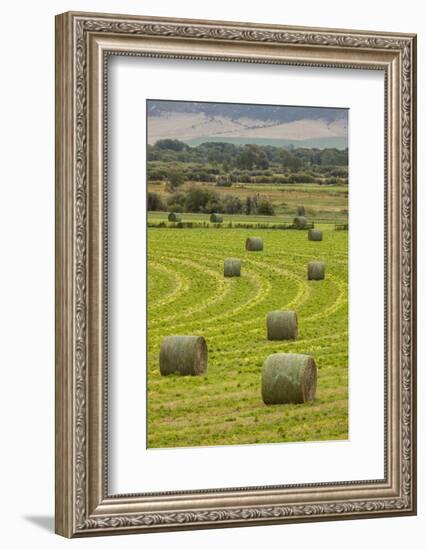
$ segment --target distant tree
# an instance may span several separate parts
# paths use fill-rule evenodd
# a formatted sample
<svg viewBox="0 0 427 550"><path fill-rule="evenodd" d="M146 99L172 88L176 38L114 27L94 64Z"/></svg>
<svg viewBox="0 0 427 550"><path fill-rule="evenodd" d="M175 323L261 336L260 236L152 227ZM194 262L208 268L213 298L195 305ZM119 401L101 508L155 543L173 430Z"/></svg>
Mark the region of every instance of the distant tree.
<svg viewBox="0 0 427 550"><path fill-rule="evenodd" d="M230 172L231 168L231 162L228 160L224 160L223 164L222 165L223 171L226 173Z"/></svg>
<svg viewBox="0 0 427 550"><path fill-rule="evenodd" d="M344 150L340 150L333 148L328 148L330 149L325 149L321 151L320 156L320 164L323 166L346 165L348 164L348 149Z"/></svg>
<svg viewBox="0 0 427 550"><path fill-rule="evenodd" d="M295 148L292 152L293 155L301 160L304 166L309 167L348 166L348 148L344 149L330 148L321 149L315 148Z"/></svg>
<svg viewBox="0 0 427 550"><path fill-rule="evenodd" d="M205 212L209 202L209 208L215 208L215 205L220 205L219 195L213 191L208 190L196 187L193 187L187 192L185 200L185 211L190 212Z"/></svg>
<svg viewBox="0 0 427 550"><path fill-rule="evenodd" d="M256 167L260 169L265 170L269 168L269 161L267 155L264 151L259 148L258 147L259 151L257 153L257 157L255 163Z"/></svg>
<svg viewBox="0 0 427 550"><path fill-rule="evenodd" d="M224 142L204 142L196 148L198 153L204 157L209 162L215 161L219 163L222 163L226 161L229 161L235 157L239 149L238 147L233 144Z"/></svg>
<svg viewBox="0 0 427 550"><path fill-rule="evenodd" d="M244 212L246 215L255 214L257 213L258 209L258 203L259 195L257 194L253 196L247 196L245 202L244 208Z"/></svg>
<svg viewBox="0 0 427 550"><path fill-rule="evenodd" d="M167 189L170 193L175 191L177 187L181 186L185 181L185 177L183 173L176 170L172 170L168 172L167 177Z"/></svg>
<svg viewBox="0 0 427 550"><path fill-rule="evenodd" d="M147 209L150 211L164 210L165 209L165 205L161 197L156 193L152 192L148 192L147 197Z"/></svg>
<svg viewBox="0 0 427 550"><path fill-rule="evenodd" d="M219 197L215 197L217 198L213 198L209 199L205 206L204 206L202 210L207 213L221 213L225 210L224 209L223 205Z"/></svg>
<svg viewBox="0 0 427 550"><path fill-rule="evenodd" d="M264 199L259 200L257 206L257 213L261 215L275 215L275 212L272 204L269 200L264 198Z"/></svg>
<svg viewBox="0 0 427 550"><path fill-rule="evenodd" d="M160 155L161 155L160 151L154 146L152 145L148 145L147 150L147 160L150 161L155 161L160 159Z"/></svg>
<svg viewBox="0 0 427 550"><path fill-rule="evenodd" d="M267 155L262 148L257 145L253 144L245 144L241 149L236 159L236 166L244 170L251 170L255 167L261 169L267 169L269 166L269 161Z"/></svg>
<svg viewBox="0 0 427 550"><path fill-rule="evenodd" d="M167 206L167 210L171 212L183 212L185 203L186 195L182 193L177 192L168 197L166 201Z"/></svg>
<svg viewBox="0 0 427 550"><path fill-rule="evenodd" d="M206 142L192 148L182 141L174 139L162 139L147 147L147 156L149 163L161 163L165 164L174 163L192 163L199 165L198 170L220 169L221 173L228 173L236 169L241 171L264 170L268 169L268 164L276 171L279 164L287 172L295 172L301 169L332 168L348 166L348 149L328 148L324 149L301 147L288 148L253 144L238 145L222 142Z"/></svg>
<svg viewBox="0 0 427 550"><path fill-rule="evenodd" d="M231 179L230 179L229 175L218 175L216 179L216 185L218 186L227 187L231 187L232 185Z"/></svg>
<svg viewBox="0 0 427 550"><path fill-rule="evenodd" d="M246 215L250 215L252 212L252 200L250 196L247 196L245 200L245 204L244 211Z"/></svg>
<svg viewBox="0 0 427 550"><path fill-rule="evenodd" d="M333 177L348 178L348 169L344 168L334 168L328 170L327 175Z"/></svg>
<svg viewBox="0 0 427 550"><path fill-rule="evenodd" d="M188 145L181 141L176 139L160 139L162 140L158 140L155 144L155 147L159 149L169 149L175 151L182 151L189 148Z"/></svg>
<svg viewBox="0 0 427 550"><path fill-rule="evenodd" d="M170 212L175 212L180 213L184 212L184 208L182 204L178 203L175 203L171 202L168 206L167 210Z"/></svg>
<svg viewBox="0 0 427 550"><path fill-rule="evenodd" d="M255 153L251 147L246 144L241 150L238 155L236 159L236 166L244 170L251 170L255 163Z"/></svg>
<svg viewBox="0 0 427 550"><path fill-rule="evenodd" d="M241 201L239 197L235 196L228 196L223 199L223 208L225 213L230 214L239 214L243 211L243 206Z"/></svg>
<svg viewBox="0 0 427 550"><path fill-rule="evenodd" d="M283 171L297 171L301 168L303 163L301 159L297 157L286 149L283 148L280 153L280 161L282 165Z"/></svg>
<svg viewBox="0 0 427 550"><path fill-rule="evenodd" d="M161 170L149 166L148 169L148 173L147 175L148 181L160 181L164 179L164 172Z"/></svg>

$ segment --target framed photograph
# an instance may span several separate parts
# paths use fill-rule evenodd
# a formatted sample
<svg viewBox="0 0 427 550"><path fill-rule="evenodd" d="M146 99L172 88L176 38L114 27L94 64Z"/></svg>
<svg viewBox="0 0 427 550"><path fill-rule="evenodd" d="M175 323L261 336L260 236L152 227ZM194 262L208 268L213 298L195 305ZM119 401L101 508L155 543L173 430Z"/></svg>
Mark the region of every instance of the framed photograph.
<svg viewBox="0 0 427 550"><path fill-rule="evenodd" d="M68 537L409 515L416 514L416 193L416 36L411 34L341 30L69 12L56 17L56 533Z"/></svg>

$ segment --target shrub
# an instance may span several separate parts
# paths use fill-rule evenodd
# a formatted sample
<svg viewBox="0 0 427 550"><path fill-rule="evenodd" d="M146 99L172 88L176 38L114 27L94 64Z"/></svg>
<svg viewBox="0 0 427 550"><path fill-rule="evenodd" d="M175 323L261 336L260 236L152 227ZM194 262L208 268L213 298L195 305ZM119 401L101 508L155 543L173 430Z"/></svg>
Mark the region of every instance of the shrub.
<svg viewBox="0 0 427 550"><path fill-rule="evenodd" d="M168 211L173 212L182 213L184 210L183 206L179 204L175 203L172 203L168 205Z"/></svg>
<svg viewBox="0 0 427 550"><path fill-rule="evenodd" d="M225 213L230 214L239 214L242 212L243 208L242 202L239 197L235 196L228 196L223 199L223 209Z"/></svg>
<svg viewBox="0 0 427 550"><path fill-rule="evenodd" d="M151 169L149 168L147 176L148 181L162 181L164 178L164 172L161 170L155 169Z"/></svg>
<svg viewBox="0 0 427 550"><path fill-rule="evenodd" d="M185 182L185 178L183 173L178 171L173 170L168 173L167 178L167 189L171 192L173 192L176 188L180 186Z"/></svg>
<svg viewBox="0 0 427 550"><path fill-rule="evenodd" d="M315 178L309 174L303 173L299 173L297 174L292 174L287 177L288 183L313 183L315 182Z"/></svg>
<svg viewBox="0 0 427 550"><path fill-rule="evenodd" d="M225 175L219 175L221 176L217 176L216 183L217 186L227 187L231 187L232 183L230 177Z"/></svg>
<svg viewBox="0 0 427 550"><path fill-rule="evenodd" d="M156 148L169 150L176 151L184 151L182 150L188 149L188 145L187 145L183 142L176 139L161 139L156 142L155 145Z"/></svg>
<svg viewBox="0 0 427 550"><path fill-rule="evenodd" d="M334 177L348 178L348 170L344 168L333 168L335 169L328 170L328 175Z"/></svg>
<svg viewBox="0 0 427 550"><path fill-rule="evenodd" d="M272 203L267 199L262 199L258 201L257 208L257 213L261 215L275 215L274 209Z"/></svg>
<svg viewBox="0 0 427 550"><path fill-rule="evenodd" d="M165 210L165 205L162 199L157 193L149 192L148 191L147 198L147 209L150 211L154 211Z"/></svg>
<svg viewBox="0 0 427 550"><path fill-rule="evenodd" d="M221 199L212 198L210 199L209 199L205 206L204 205L203 211L207 213L222 213L223 211L223 206L220 200Z"/></svg>
<svg viewBox="0 0 427 550"><path fill-rule="evenodd" d="M188 192L185 198L185 210L189 212L211 212L218 211L218 207L220 207L220 201L219 196L216 192L204 189L193 187Z"/></svg>
<svg viewBox="0 0 427 550"><path fill-rule="evenodd" d="M170 211L183 212L184 210L185 201L186 197L183 193L175 193L169 197L168 198L166 202L167 204L167 210Z"/></svg>
<svg viewBox="0 0 427 550"><path fill-rule="evenodd" d="M217 181L216 180L215 176L211 174L210 174L206 171L196 171L192 170L188 175L188 179L191 181L213 182Z"/></svg>

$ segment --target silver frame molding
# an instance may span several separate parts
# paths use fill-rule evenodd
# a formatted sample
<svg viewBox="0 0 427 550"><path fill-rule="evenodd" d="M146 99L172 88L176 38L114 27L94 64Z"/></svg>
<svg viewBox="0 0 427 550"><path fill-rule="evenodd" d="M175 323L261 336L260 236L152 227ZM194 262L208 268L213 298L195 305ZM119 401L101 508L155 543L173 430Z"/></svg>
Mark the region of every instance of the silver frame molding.
<svg viewBox="0 0 427 550"><path fill-rule="evenodd" d="M416 514L416 176L416 36L411 34L304 28L229 22L186 20L70 12L56 16L56 510L56 533L67 537L208 528L407 515ZM385 210L386 350L385 379L385 479L290 486L241 488L109 496L107 484L106 317L106 141L107 61L109 55L132 55L233 62L291 64L306 66L382 70L385 76L385 172L386 206Z"/></svg>

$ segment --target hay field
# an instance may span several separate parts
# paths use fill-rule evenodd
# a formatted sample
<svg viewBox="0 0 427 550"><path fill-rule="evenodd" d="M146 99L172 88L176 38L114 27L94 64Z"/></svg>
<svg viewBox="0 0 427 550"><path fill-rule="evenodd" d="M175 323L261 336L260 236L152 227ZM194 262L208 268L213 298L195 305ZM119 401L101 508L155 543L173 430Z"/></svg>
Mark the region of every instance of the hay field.
<svg viewBox="0 0 427 550"><path fill-rule="evenodd" d="M306 231L261 229L257 234L264 240L264 250L260 252L246 252L245 239L255 233L249 229L186 229L150 228L148 232L148 298L149 363L148 368L148 447L175 447L348 439L348 321L347 274L348 232L334 230L332 225L319 226L323 231L323 242L308 241ZM314 356L318 369L317 397L315 401L300 405L264 405L261 398L260 379L262 363L268 355L276 352L308 353ZM160 376L158 358L161 339L170 334L188 334L205 336L209 352L207 375L202 376ZM266 313L278 309L295 309L298 315L299 327L297 341L266 341ZM312 260L326 261L327 272L325 281L307 281L307 263ZM227 257L241 258L242 277L223 278L223 260Z"/></svg>
<svg viewBox="0 0 427 550"><path fill-rule="evenodd" d="M347 212L343 212L348 206L348 185L334 185L330 186L315 184L262 184L236 183L229 187L222 187L207 183L197 182L188 182L179 188L180 192L185 193L195 185L202 189L214 190L222 198L229 196L236 196L243 200L248 196L253 197L257 195L267 199L273 204L276 214L293 217L298 205L304 204L311 217L337 220L348 216ZM155 193L164 199L169 196L165 184L161 182L149 182L148 191Z"/></svg>

